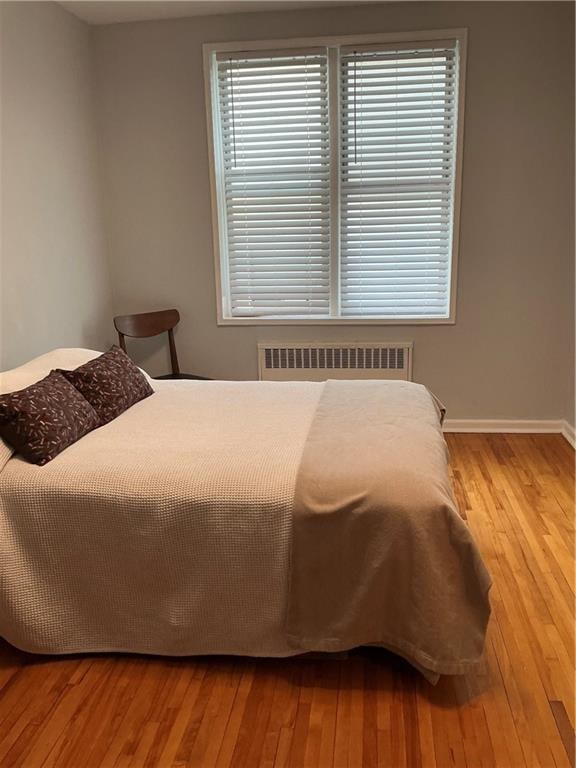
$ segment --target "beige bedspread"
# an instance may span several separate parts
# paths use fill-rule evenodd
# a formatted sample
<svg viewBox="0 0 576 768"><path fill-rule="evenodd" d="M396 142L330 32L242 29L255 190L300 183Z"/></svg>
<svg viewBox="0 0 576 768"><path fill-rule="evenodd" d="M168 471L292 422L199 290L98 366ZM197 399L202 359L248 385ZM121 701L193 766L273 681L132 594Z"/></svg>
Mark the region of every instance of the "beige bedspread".
<svg viewBox="0 0 576 768"><path fill-rule="evenodd" d="M481 658L490 609L488 599L490 580L467 526L456 510L448 474L446 448L441 432L438 405L424 387L410 383L327 381L306 443L296 485L287 630L290 640L304 649L335 651L377 642L400 654L429 672L440 674L462 674Z"/></svg>
<svg viewBox="0 0 576 768"><path fill-rule="evenodd" d="M430 671L462 671L480 649L482 628L487 616L486 576L466 527L454 510L447 483L443 443L433 402L422 387L392 383L329 385L316 383L210 382L153 382L157 391L112 422L86 436L42 468L14 456L0 463L0 635L23 650L52 653L123 651L178 655L209 653L284 656L320 647L351 647L361 641L385 645ZM376 471L373 483L378 510L365 502L335 505L336 496L366 489L369 467ZM367 392L381 393L368 420L375 426L368 445L365 427L346 431L372 405L359 403ZM293 516L295 512L292 592L289 583ZM320 426L333 402L335 421ZM381 403L397 394L394 409ZM418 503L418 509L408 510L408 496ZM347 429L334 435L340 417ZM331 454L321 455L327 436ZM346 546L334 551L343 534ZM356 433L359 453L352 456ZM384 450L377 461L372 449Z"/></svg>
<svg viewBox="0 0 576 768"><path fill-rule="evenodd" d="M18 647L35 652L60 653L96 651L126 651L176 655L212 653L281 656L297 652L286 641L283 625L287 592L288 562L295 481L304 443L323 385L307 383L211 382L152 382L157 391L108 424L92 432L41 468L14 457L9 460L0 474L0 635Z"/></svg>

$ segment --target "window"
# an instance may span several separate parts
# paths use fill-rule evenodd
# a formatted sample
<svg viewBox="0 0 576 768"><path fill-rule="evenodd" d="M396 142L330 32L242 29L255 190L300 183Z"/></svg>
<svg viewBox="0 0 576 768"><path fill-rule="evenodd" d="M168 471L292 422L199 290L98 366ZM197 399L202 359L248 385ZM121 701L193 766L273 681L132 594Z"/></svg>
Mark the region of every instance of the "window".
<svg viewBox="0 0 576 768"><path fill-rule="evenodd" d="M207 71L209 75L209 119L213 141L213 167L220 323L453 322L458 213L459 163L462 110L457 101L462 79L464 32L439 35L402 35L403 39L372 39L280 42L255 51L241 45L207 46Z"/></svg>

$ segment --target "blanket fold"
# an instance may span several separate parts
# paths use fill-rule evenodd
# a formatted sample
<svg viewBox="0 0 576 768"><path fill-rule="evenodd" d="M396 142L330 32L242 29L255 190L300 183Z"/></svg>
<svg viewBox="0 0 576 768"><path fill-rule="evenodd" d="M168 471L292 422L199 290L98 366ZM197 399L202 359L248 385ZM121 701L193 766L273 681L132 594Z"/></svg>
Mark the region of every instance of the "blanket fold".
<svg viewBox="0 0 576 768"><path fill-rule="evenodd" d="M306 442L296 482L293 522L290 583L286 623L287 638L298 648L320 651L338 651L369 643L385 646L433 675L466 673L481 657L490 610L488 592L491 582L469 530L455 508L448 471L446 448L440 426L441 408L425 387L409 383L370 381L363 382L329 381L325 386Z"/></svg>

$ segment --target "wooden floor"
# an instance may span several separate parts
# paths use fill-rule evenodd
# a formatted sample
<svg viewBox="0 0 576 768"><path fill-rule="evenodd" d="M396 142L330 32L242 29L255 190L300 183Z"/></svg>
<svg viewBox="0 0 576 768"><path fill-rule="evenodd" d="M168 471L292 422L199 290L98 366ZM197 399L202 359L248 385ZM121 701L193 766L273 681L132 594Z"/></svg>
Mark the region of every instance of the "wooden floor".
<svg viewBox="0 0 576 768"><path fill-rule="evenodd" d="M491 597L493 609L483 669L466 679L443 679L433 688L401 661L379 650L359 650L348 658L261 660L222 658L176 660L135 657L46 658L29 656L0 645L0 767L56 766L60 768L183 766L291 766L295 768L437 766L516 768L520 766L569 766L573 758L574 697L573 582L574 453L561 436L509 436L449 435L455 486L461 508L473 530L494 581Z"/></svg>

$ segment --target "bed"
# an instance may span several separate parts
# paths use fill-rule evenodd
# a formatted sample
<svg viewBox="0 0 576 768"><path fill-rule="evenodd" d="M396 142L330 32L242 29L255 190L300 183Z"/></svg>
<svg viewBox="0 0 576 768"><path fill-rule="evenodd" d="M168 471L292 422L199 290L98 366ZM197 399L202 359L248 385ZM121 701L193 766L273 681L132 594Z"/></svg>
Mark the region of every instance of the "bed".
<svg viewBox="0 0 576 768"><path fill-rule="evenodd" d="M103 427L95 429L43 467L28 464L4 444L0 446L0 635L18 648L35 653L131 652L172 655L227 654L282 657L309 651L342 651L361 645L379 645L401 655L433 681L441 674L466 674L480 660L489 613L489 576L466 524L459 515L452 496L439 405L423 386L405 382L314 382L151 381L155 392ZM88 350L57 350L0 376L0 394L24 387L56 368L80 366L100 353Z"/></svg>

